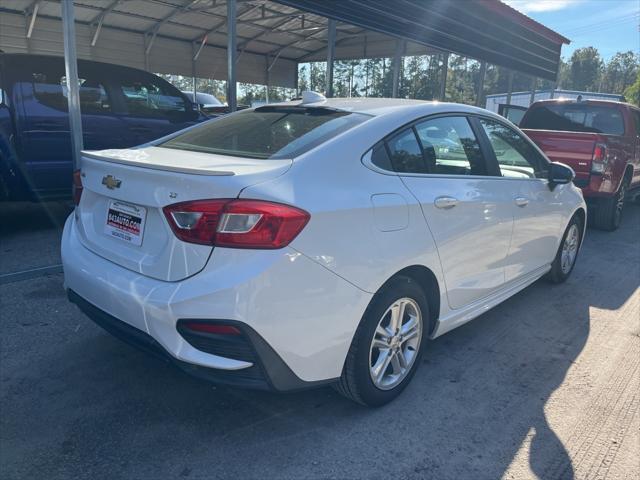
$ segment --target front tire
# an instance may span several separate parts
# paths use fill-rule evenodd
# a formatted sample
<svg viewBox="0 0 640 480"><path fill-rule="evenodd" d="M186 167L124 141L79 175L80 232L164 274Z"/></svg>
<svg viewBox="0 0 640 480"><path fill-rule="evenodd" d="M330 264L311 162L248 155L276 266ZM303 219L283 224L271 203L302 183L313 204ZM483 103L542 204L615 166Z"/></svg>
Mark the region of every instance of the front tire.
<svg viewBox="0 0 640 480"><path fill-rule="evenodd" d="M346 359L342 375L336 387L341 394L365 406L381 406L395 399L406 387L412 378L421 360L429 329L429 310L427 300L423 291L412 278L401 276L392 280L376 294L366 311L356 332Z"/></svg>
<svg viewBox="0 0 640 480"><path fill-rule="evenodd" d="M547 275L547 279L553 283L563 283L570 275L575 265L581 244L583 232L583 226L582 219L576 214L572 218L567 227L563 236L555 258L552 264L551 269Z"/></svg>

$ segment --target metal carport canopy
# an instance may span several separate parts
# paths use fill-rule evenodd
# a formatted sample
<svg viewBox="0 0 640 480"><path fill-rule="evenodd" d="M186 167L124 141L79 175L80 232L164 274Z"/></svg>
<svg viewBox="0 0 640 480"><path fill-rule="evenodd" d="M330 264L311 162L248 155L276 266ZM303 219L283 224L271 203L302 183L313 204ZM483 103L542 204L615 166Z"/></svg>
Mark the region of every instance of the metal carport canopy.
<svg viewBox="0 0 640 480"><path fill-rule="evenodd" d="M452 0L236 0L237 81L295 87L298 62L326 61L328 18L336 20L336 42L334 60L391 56L397 53L397 40L404 40L403 55L451 52L542 78L556 80L561 46L569 40L496 0L457 1ZM143 68L154 72L201 76L223 80L227 78L227 3L223 0L74 0L78 57ZM0 3L0 49L11 52L63 55L60 0L12 0Z"/></svg>
<svg viewBox="0 0 640 480"><path fill-rule="evenodd" d="M280 3L373 31L390 35L444 51L451 52L504 67L534 76L556 81L562 44L569 43L568 39L497 0L454 1L448 0L347 0L338 1L313 0L275 0ZM303 56L303 60L321 60L318 55ZM341 55L337 51L336 59Z"/></svg>

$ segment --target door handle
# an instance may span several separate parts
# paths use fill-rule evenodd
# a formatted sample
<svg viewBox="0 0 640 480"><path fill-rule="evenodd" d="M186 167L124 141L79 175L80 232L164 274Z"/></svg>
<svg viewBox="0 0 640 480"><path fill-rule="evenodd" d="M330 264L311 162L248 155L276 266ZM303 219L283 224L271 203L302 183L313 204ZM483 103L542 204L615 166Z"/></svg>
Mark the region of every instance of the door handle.
<svg viewBox="0 0 640 480"><path fill-rule="evenodd" d="M529 201L527 198L523 197L516 197L515 200L516 205L520 207L524 207L528 205Z"/></svg>
<svg viewBox="0 0 640 480"><path fill-rule="evenodd" d="M434 201L434 205L438 208L443 209L449 209L454 207L458 204L458 200L456 198L448 196L439 196L441 197L437 197Z"/></svg>

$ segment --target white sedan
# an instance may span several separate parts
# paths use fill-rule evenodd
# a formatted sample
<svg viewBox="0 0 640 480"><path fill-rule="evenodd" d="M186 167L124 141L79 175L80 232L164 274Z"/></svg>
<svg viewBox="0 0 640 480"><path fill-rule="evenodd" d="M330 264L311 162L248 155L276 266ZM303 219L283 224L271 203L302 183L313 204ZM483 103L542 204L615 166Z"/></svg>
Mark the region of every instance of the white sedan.
<svg viewBox="0 0 640 480"><path fill-rule="evenodd" d="M549 161L541 151L512 124L487 110L456 104L390 99L328 99L308 92L301 101L255 108L224 116L138 148L84 153L75 181L78 206L65 225L61 249L68 297L101 326L123 339L165 357L189 373L227 384L284 391L332 383L345 395L365 405L381 405L395 398L409 383L430 340L478 316L544 276L554 282L563 282L573 269L585 229L586 207L579 189L572 184L572 169Z"/></svg>

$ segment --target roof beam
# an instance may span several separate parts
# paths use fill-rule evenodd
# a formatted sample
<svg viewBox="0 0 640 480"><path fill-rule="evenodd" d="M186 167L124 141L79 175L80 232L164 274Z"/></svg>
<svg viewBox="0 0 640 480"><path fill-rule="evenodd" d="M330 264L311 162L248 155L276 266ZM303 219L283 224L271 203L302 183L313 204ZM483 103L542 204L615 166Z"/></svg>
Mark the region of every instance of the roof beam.
<svg viewBox="0 0 640 480"><path fill-rule="evenodd" d="M26 39L30 39L32 35L39 8L42 0L34 0L30 7L25 11L25 14L29 14L29 11L31 16L26 35Z"/></svg>
<svg viewBox="0 0 640 480"><path fill-rule="evenodd" d="M325 29L320 31L317 31L305 37L301 40L296 38L296 40L283 45L269 52L268 51L268 55L273 55L279 53L283 51L287 48L291 47L298 43L314 40L324 42L328 41L325 39L318 39L312 38L316 35L326 30L326 26ZM308 51L304 48L296 47L297 49ZM315 50L317 51L310 52L309 55L316 53L319 50ZM323 46L319 51L325 50L323 49L327 48Z"/></svg>
<svg viewBox="0 0 640 480"><path fill-rule="evenodd" d="M225 16L224 19L205 32L203 36L207 36L211 34L216 33L219 28L227 24L227 20ZM253 5L246 9L242 12L237 14L236 18L238 19L243 16L248 14L261 8L261 5ZM199 36L191 40L196 41L202 37Z"/></svg>
<svg viewBox="0 0 640 480"><path fill-rule="evenodd" d="M154 42L158 32L162 26L178 15L182 14L191 10L191 8L201 0L191 0L187 5L178 7L172 10L171 12L156 23L153 28L144 33L146 34L150 34L151 38L147 46L146 54L149 54Z"/></svg>
<svg viewBox="0 0 640 480"><path fill-rule="evenodd" d="M107 15L112 12L115 7L122 1L120 0L114 0L111 4L98 15L94 19L91 23L95 23L97 19L98 23L97 27L91 42L92 48L96 44L101 31L104 20Z"/></svg>
<svg viewBox="0 0 640 480"><path fill-rule="evenodd" d="M362 31L345 36L335 42L336 47L337 46L352 38L361 36L366 34L366 30L363 29ZM309 53L298 59L298 63L303 63L306 59L323 52L327 47L326 45L322 47ZM327 42L323 38L321 41Z"/></svg>
<svg viewBox="0 0 640 480"><path fill-rule="evenodd" d="M292 17L288 17L278 22L274 25L251 37L244 40L239 44L238 43L238 48L242 49L244 52L244 48L250 43L258 39L263 36L272 32L292 21L293 19Z"/></svg>
<svg viewBox="0 0 640 480"><path fill-rule="evenodd" d="M206 36L204 36L198 49L195 54L194 53L193 60L194 62L198 60L200 54L205 46L208 39L208 37Z"/></svg>

